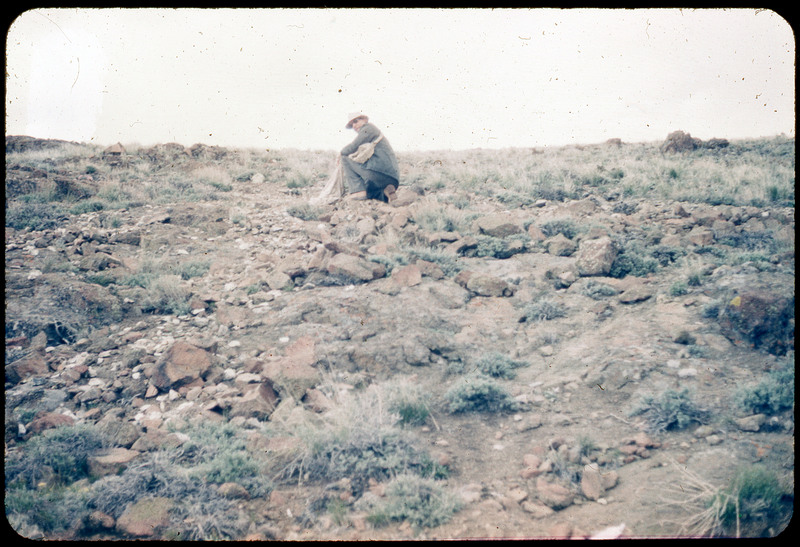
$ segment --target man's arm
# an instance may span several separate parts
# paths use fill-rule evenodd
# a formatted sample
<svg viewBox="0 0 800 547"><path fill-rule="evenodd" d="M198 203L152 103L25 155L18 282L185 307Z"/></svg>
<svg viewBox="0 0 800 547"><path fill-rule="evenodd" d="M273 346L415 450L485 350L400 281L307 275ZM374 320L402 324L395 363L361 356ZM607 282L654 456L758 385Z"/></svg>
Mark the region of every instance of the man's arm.
<svg viewBox="0 0 800 547"><path fill-rule="evenodd" d="M353 141L341 150L341 155L347 155L351 154L357 150L359 146L365 143L374 141L380 134L379 130L372 124L367 124L362 127Z"/></svg>

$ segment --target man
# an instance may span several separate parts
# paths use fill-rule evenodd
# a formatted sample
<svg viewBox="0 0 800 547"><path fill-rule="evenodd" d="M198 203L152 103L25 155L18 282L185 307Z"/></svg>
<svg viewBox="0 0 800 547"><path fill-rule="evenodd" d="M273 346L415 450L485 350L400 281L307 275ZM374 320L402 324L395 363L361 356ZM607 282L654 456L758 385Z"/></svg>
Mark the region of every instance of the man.
<svg viewBox="0 0 800 547"><path fill-rule="evenodd" d="M397 160L394 151L385 137L381 137L381 132L376 126L370 123L367 116L359 112L348 114L348 121L346 128L355 130L358 134L353 141L342 149L341 156L344 179L349 193L348 200L359 200L374 199L390 203L395 200L395 193L399 183L399 172ZM360 145L376 141L379 137L380 140L375 147L373 155L363 163L358 163L348 156L357 151Z"/></svg>

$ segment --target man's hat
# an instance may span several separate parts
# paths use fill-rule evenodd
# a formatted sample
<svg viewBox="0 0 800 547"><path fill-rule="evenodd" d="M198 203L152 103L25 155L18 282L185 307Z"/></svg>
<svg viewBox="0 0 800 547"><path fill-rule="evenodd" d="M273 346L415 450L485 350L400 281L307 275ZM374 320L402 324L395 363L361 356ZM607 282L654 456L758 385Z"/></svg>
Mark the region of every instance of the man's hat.
<svg viewBox="0 0 800 547"><path fill-rule="evenodd" d="M348 123L346 124L346 128L348 129L352 128L353 122L357 119L362 117L366 119L368 122L368 117L361 112L360 111L358 112L353 112L349 113L347 119L348 119Z"/></svg>

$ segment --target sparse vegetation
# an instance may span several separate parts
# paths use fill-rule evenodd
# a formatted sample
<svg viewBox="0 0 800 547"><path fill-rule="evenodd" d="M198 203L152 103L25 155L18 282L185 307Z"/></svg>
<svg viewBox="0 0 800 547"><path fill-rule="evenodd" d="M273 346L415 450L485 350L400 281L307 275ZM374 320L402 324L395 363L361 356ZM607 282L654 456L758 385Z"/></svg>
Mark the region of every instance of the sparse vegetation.
<svg viewBox="0 0 800 547"><path fill-rule="evenodd" d="M639 404L630 411L629 416L644 416L648 432L657 433L669 430L678 430L683 429L694 423L703 423L708 412L696 406L687 387L679 391L669 389L663 392L659 397L649 396L643 396Z"/></svg>
<svg viewBox="0 0 800 547"><path fill-rule="evenodd" d="M448 404L448 408L451 413L476 412L504 412L516 410L518 405L511 395L496 381L480 374L472 373L457 380L453 386L446 392L445 397Z"/></svg>
<svg viewBox="0 0 800 547"><path fill-rule="evenodd" d="M736 391L735 399L738 407L747 412L754 413L761 413L772 415L794 408L795 382L795 374L793 362L784 362L780 367L771 371L755 385L741 387Z"/></svg>
<svg viewBox="0 0 800 547"><path fill-rule="evenodd" d="M447 522L455 512L459 511L463 505L457 497L430 479L426 479L413 475L400 475L387 485L385 500L373 501L368 498L367 503L362 502L359 506L368 510L368 520L376 526L383 526L394 521L406 521L419 528L424 527L434 527Z"/></svg>

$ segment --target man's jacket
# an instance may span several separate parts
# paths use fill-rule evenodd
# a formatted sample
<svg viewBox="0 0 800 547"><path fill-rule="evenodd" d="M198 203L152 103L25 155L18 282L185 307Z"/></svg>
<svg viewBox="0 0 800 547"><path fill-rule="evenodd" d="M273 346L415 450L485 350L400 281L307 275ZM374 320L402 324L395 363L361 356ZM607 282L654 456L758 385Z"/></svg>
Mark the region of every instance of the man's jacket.
<svg viewBox="0 0 800 547"><path fill-rule="evenodd" d="M373 155L363 165L366 169L379 172L389 176L399 181L399 170L397 160L394 152L385 135L376 146ZM361 144L375 141L381 134L377 127L371 123L367 123L359 130L355 139L341 150L341 154L346 156L356 151Z"/></svg>

